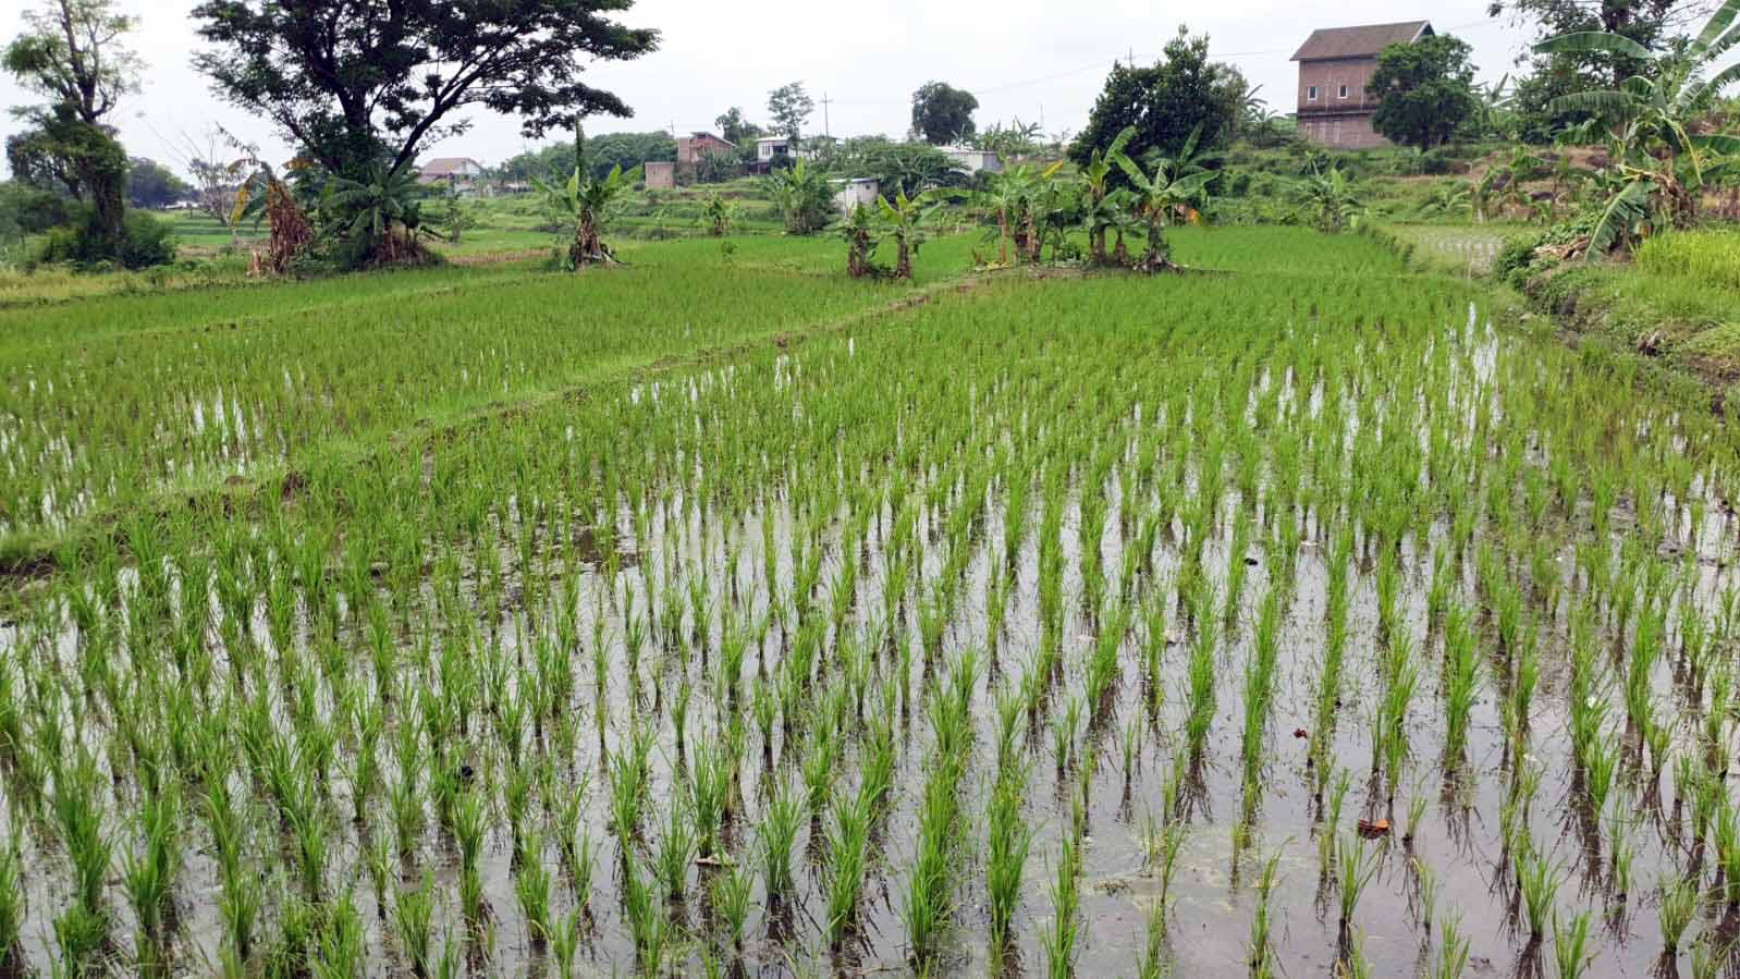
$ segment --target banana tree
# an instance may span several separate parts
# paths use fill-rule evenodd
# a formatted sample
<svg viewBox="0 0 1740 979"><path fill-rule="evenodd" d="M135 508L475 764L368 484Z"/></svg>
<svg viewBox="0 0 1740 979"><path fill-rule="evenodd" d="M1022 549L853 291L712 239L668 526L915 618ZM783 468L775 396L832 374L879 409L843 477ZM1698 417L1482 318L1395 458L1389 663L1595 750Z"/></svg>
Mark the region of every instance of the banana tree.
<svg viewBox="0 0 1740 979"><path fill-rule="evenodd" d="M709 228L709 233L715 237L724 237L729 235L735 224L738 210L736 202L714 191L706 197L703 209L703 216Z"/></svg>
<svg viewBox="0 0 1740 979"><path fill-rule="evenodd" d="M853 278L874 276L879 272L871 259L879 243L876 233L876 222L871 210L860 202L841 224L841 232L848 245L848 274Z"/></svg>
<svg viewBox="0 0 1740 979"><path fill-rule="evenodd" d="M833 188L822 173L809 167L805 159L799 158L792 167L774 173L770 180L773 200L784 218L787 234L804 235L815 233L827 227L833 208Z"/></svg>
<svg viewBox="0 0 1740 979"><path fill-rule="evenodd" d="M286 273L295 258L315 242L316 231L306 212L299 203L291 186L278 176L274 168L249 149L249 156L240 162L253 166L253 171L238 187L227 223L234 230L245 219L265 219L270 230L264 261L256 251L251 274L269 269L276 274ZM303 167L302 161L292 161L291 168Z"/></svg>
<svg viewBox="0 0 1740 979"><path fill-rule="evenodd" d="M1122 131L1106 150L1095 149L1077 177L1082 215L1082 227L1088 235L1091 260L1096 264L1105 264L1107 260L1106 240L1109 231L1116 223L1123 204L1123 197L1113 185L1111 178L1116 169L1113 158L1123 153L1136 130L1132 128Z"/></svg>
<svg viewBox="0 0 1740 979"><path fill-rule="evenodd" d="M1164 236L1165 223L1178 211L1206 203L1208 188L1217 175L1216 171L1202 170L1180 173L1184 168L1179 161L1189 156L1196 141L1194 132L1179 159L1161 160L1149 174L1121 151L1111 157L1133 186L1137 213L1145 222L1147 237L1147 252L1136 267L1150 273L1174 268ZM1134 130L1130 126L1120 138Z"/></svg>
<svg viewBox="0 0 1740 979"><path fill-rule="evenodd" d="M998 174L988 191L982 197L983 204L997 216L1000 250L999 265L1006 266L1010 263L1009 246L1013 242L1016 261L1039 261L1040 233L1044 221L1037 212L1042 209L1042 196L1045 189L1063 167L1061 162L1042 169L1025 163Z"/></svg>
<svg viewBox="0 0 1740 979"><path fill-rule="evenodd" d="M350 265L382 265L417 260L425 255L420 240L423 232L420 206L416 199L416 176L409 166L392 168L377 164L363 180L334 175L324 186L320 206L324 226L342 229L342 238L351 255Z"/></svg>
<svg viewBox="0 0 1740 979"><path fill-rule="evenodd" d="M1317 227L1321 230L1333 233L1339 232L1355 221L1364 209L1364 204L1355 193L1349 180L1337 166L1332 165L1308 179L1302 184L1301 191L1306 203L1315 216Z"/></svg>
<svg viewBox="0 0 1740 979"><path fill-rule="evenodd" d="M1614 246L1630 240L1650 216L1649 210L1662 210L1675 227L1684 227L1696 220L1697 204L1711 169L1740 154L1740 136L1692 132L1697 118L1711 110L1725 89L1740 80L1740 63L1717 69L1726 54L1740 43L1740 0L1724 0L1695 38L1675 50L1654 51L1620 34L1599 31L1575 32L1548 39L1535 47L1536 53L1606 53L1626 56L1646 65L1642 73L1623 80L1616 89L1579 92L1557 98L1548 106L1550 113L1584 112L1604 120L1617 152L1615 161L1621 181L1601 213L1592 241ZM1636 205L1640 199L1655 202L1638 221ZM1607 221L1632 221L1628 226L1607 226Z"/></svg>
<svg viewBox="0 0 1740 979"><path fill-rule="evenodd" d="M1514 146L1509 160L1489 168L1479 183L1476 192L1477 215L1483 222L1489 215L1489 207L1496 205L1500 212L1507 206L1519 211L1527 211L1532 204L1524 185L1543 176L1548 163L1523 145Z"/></svg>
<svg viewBox="0 0 1740 979"><path fill-rule="evenodd" d="M934 189L909 199L903 191L897 192L892 202L885 197L878 197L877 201L881 222L896 242L897 257L892 276L897 279L910 279L912 275L912 259L924 242L924 230L927 223L946 202L950 194Z"/></svg>
<svg viewBox="0 0 1740 979"><path fill-rule="evenodd" d="M600 181L578 165L563 185L554 186L541 180L535 181L550 207L566 221L572 222L574 235L566 256L566 268L576 272L595 264L618 264L613 251L602 239L614 203L628 187L620 166L614 166L608 176Z"/></svg>

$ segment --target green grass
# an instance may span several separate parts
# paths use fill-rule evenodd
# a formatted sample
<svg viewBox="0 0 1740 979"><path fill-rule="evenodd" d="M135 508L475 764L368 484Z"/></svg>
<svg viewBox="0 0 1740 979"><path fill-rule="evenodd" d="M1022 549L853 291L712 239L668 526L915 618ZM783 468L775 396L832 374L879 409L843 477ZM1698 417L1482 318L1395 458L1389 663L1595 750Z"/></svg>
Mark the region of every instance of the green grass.
<svg viewBox="0 0 1740 979"><path fill-rule="evenodd" d="M1573 328L1626 349L1641 349L1671 365L1728 383L1740 378L1740 312L1733 298L1740 278L1740 236L1730 230L1667 233L1642 244L1633 261L1575 263L1529 285L1540 305L1561 313Z"/></svg>

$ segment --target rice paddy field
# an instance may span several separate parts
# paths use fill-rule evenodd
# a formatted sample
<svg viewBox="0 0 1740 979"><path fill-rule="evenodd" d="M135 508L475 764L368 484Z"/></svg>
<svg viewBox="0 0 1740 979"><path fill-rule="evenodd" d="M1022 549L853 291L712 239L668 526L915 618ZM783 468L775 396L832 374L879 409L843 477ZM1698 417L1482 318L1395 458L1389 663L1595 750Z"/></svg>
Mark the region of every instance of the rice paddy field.
<svg viewBox="0 0 1740 979"><path fill-rule="evenodd" d="M1678 388L1591 344L1579 352L1490 318L1480 284L1411 270L1375 240L1278 227L1176 231L1183 276L970 275L975 238L928 244L911 286L847 280L837 242L770 239L636 243L628 269L570 277L503 265L0 309L0 497L9 573L0 667L0 973L235 976L482 975L1725 975L1740 922L1740 811L1729 785L1736 703L1735 436L1696 388Z"/></svg>

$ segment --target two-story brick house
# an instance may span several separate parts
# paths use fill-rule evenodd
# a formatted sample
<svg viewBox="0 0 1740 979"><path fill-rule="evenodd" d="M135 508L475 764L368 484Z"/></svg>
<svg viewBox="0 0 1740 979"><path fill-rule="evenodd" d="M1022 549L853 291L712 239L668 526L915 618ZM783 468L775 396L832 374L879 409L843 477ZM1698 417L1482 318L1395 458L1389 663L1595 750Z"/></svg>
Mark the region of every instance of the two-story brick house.
<svg viewBox="0 0 1740 979"><path fill-rule="evenodd" d="M1368 92L1380 53L1392 44L1411 43L1435 33L1428 20L1399 23L1315 30L1290 60L1300 63L1297 118L1300 134L1312 142L1341 149L1365 149L1391 145L1371 125L1379 101Z"/></svg>

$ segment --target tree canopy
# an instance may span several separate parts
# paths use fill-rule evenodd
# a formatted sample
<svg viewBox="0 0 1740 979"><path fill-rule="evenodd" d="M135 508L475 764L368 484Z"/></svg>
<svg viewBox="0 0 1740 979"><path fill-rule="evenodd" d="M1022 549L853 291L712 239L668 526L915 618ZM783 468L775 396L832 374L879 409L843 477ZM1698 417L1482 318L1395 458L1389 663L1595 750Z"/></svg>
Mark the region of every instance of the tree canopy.
<svg viewBox="0 0 1740 979"><path fill-rule="evenodd" d="M657 31L628 28L608 16L628 10L633 0L330 0L321 3L268 0L204 0L192 11L210 48L194 59L221 95L238 106L271 119L312 160L333 173L355 177L383 164L392 170L409 165L426 143L464 132L469 124L457 113L476 106L522 118L522 134L532 139L572 125L576 117L597 112L626 117L633 112L618 96L582 82L584 60L630 60L657 48Z"/></svg>
<svg viewBox="0 0 1740 979"><path fill-rule="evenodd" d="M105 120L126 93L136 90L140 61L122 42L134 25L133 19L116 12L112 0L45 0L38 9L25 12L26 31L8 45L0 61L23 87L48 99L46 104L14 110L26 125L7 139L7 156L17 175L40 188L58 184L74 196L92 204L84 251L93 256L119 254L125 232L124 187L127 159Z"/></svg>
<svg viewBox="0 0 1740 979"><path fill-rule="evenodd" d="M911 127L913 135L932 145L941 145L975 135L973 115L979 105L977 98L969 92L955 88L943 82L931 81L917 89L912 96Z"/></svg>
<svg viewBox="0 0 1740 979"><path fill-rule="evenodd" d="M1183 26L1166 45L1162 59L1149 67L1114 66L1084 128L1070 148L1070 157L1084 165L1095 149L1110 145L1127 127L1136 129L1125 153L1139 161L1153 152L1175 157L1200 126L1199 148L1210 149L1224 145L1234 133L1249 86L1240 72L1230 65L1210 61L1208 36L1192 37Z"/></svg>
<svg viewBox="0 0 1740 979"><path fill-rule="evenodd" d="M166 167L150 159L141 157L129 161L127 180L127 199L130 206L146 209L160 209L190 198L195 194L193 188Z"/></svg>
<svg viewBox="0 0 1740 979"><path fill-rule="evenodd" d="M727 141L740 145L747 141L759 138L763 133L762 127L747 120L741 108L733 107L715 118L715 125L720 131L720 135Z"/></svg>
<svg viewBox="0 0 1740 979"><path fill-rule="evenodd" d="M1474 69L1470 61L1471 47L1465 42L1448 34L1424 37L1415 42L1393 44L1381 52L1370 86L1370 94L1381 101L1372 119L1373 129L1390 140L1423 150L1439 145L1455 133L1477 110L1479 103L1473 88Z"/></svg>
<svg viewBox="0 0 1740 979"><path fill-rule="evenodd" d="M1598 4L1580 0L1493 0L1488 9L1492 17L1507 16L1533 27L1537 41L1578 32L1602 32L1621 35L1646 48L1658 48L1685 31L1705 5L1701 0L1602 0ZM1517 82L1513 105L1526 124L1526 137L1538 141L1549 139L1559 127L1587 118L1586 113L1555 111L1550 107L1555 100L1579 92L1616 87L1623 79L1637 74L1646 67L1645 62L1618 50L1536 52L1529 62L1529 71Z"/></svg>
<svg viewBox="0 0 1740 979"><path fill-rule="evenodd" d="M814 101L807 93L801 80L774 89L769 95L768 109L775 132L794 141L801 140L803 127L814 111Z"/></svg>
<svg viewBox="0 0 1740 979"><path fill-rule="evenodd" d="M619 167L626 172L651 161L675 161L677 146L667 132L654 131L643 133L611 133L585 137L584 156L588 175L599 180L607 178L612 169ZM569 140L519 154L502 163L496 170L503 179L519 181L566 179L574 167L574 143Z"/></svg>

